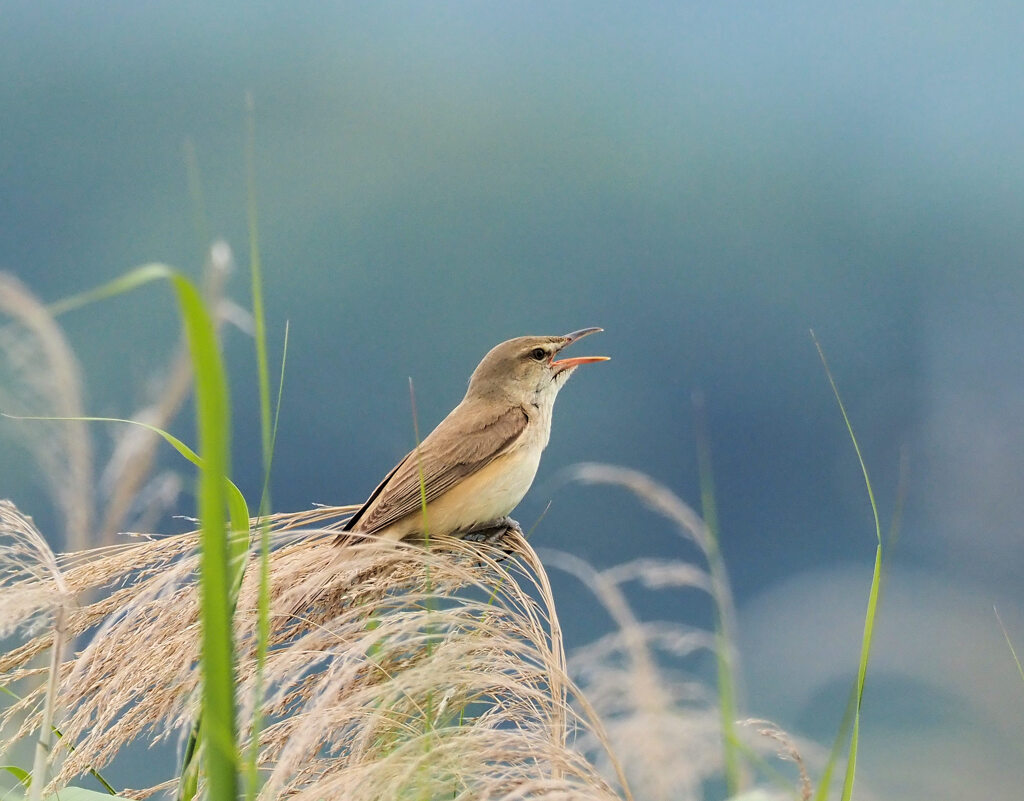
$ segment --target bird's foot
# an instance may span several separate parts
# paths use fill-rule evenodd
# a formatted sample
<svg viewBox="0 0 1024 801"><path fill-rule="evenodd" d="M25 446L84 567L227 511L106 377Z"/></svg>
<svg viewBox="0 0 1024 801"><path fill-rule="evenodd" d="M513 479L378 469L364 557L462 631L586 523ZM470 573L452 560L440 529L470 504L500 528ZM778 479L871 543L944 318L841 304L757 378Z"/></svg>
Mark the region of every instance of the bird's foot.
<svg viewBox="0 0 1024 801"><path fill-rule="evenodd" d="M496 547L504 551L506 555L512 555L512 547L504 544L505 537L510 534L517 534L525 536L518 522L507 516L490 522L476 526L460 535L463 539Z"/></svg>
<svg viewBox="0 0 1024 801"><path fill-rule="evenodd" d="M492 544L499 540L509 531L521 531L519 524L511 518L506 516L474 527L460 534L461 538L469 541Z"/></svg>

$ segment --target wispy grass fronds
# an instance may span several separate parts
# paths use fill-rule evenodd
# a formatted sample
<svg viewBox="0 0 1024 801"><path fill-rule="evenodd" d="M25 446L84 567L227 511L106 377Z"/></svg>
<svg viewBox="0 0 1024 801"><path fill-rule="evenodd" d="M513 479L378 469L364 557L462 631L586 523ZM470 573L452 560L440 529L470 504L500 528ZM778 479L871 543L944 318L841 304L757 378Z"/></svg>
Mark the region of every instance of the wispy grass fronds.
<svg viewBox="0 0 1024 801"><path fill-rule="evenodd" d="M573 733L602 740L595 721L573 711L574 688L566 669L557 620L546 579L537 557L521 537L507 541L512 557L482 545L436 539L430 551L412 545L377 543L343 549L332 546L335 525L312 531L295 527L330 511L274 516L270 646L262 676L267 690L258 764L266 780L260 797L375 799L386 798L616 798L611 787L572 745ZM75 593L103 591L106 595L69 615L70 633L92 632L90 644L61 670L62 732L77 748L65 757L55 787L91 767L105 766L129 741L164 738L188 728L197 710L199 629L195 578L198 542L196 535L179 535L102 552L88 563L79 555L67 572L68 586ZM252 731L259 591L258 561L253 560L241 587L235 619L240 733ZM41 635L0 660L0 683L34 672L28 660L47 646L49 635ZM26 695L24 725L0 731L0 751L38 722L38 688ZM7 593L29 588L32 578L3 589ZM1 723L15 722L9 709Z"/></svg>
<svg viewBox="0 0 1024 801"><path fill-rule="evenodd" d="M813 786L802 754L790 736L776 724L770 721L761 719L748 719L740 722L744 726L754 728L759 735L776 743L778 747L777 751L779 758L792 763L796 766L799 778L799 795L800 801L810 801L813 795Z"/></svg>
<svg viewBox="0 0 1024 801"><path fill-rule="evenodd" d="M860 715L867 672L873 640L874 627L881 593L883 570L883 541L879 516L872 483L853 427L822 347L812 329L810 333L818 353L860 466L873 518L876 540L875 561L865 614L858 668L854 690L854 704L847 762L841 798L845 801L852 800L858 755ZM828 782L823 782L818 790L822 800L828 792ZM894 531L898 531L898 517L894 522Z"/></svg>
<svg viewBox="0 0 1024 801"><path fill-rule="evenodd" d="M5 593L0 596L0 637L7 635L9 626L17 627L24 621L37 620L44 612L51 627L51 654L47 681L43 686L40 715L29 798L33 801L41 800L52 740L52 727L56 709L60 668L66 636L68 589L54 554L30 520L19 513L9 501L0 501L0 587L15 583L26 582L35 588L20 597Z"/></svg>
<svg viewBox="0 0 1024 801"><path fill-rule="evenodd" d="M615 623L614 631L573 652L569 668L607 728L614 751L620 757L639 796L656 800L697 801L703 798L708 780L724 778L730 787L742 773L737 763L741 754L752 764L763 768L766 743L736 728L737 721L722 718L733 711L733 642L726 635L733 630L734 605L725 570L713 535L700 516L674 493L641 472L609 465L581 464L568 471L571 478L580 482L621 486L632 492L646 505L675 523L681 536L696 544L707 560L708 568L681 561L640 559L599 571L574 555L544 552L545 562L575 575L597 598ZM678 620L645 621L634 614L629 602L630 585L648 590L691 588L710 595L717 611L714 630L688 625ZM712 653L719 667L717 686L711 686L694 672L701 654ZM727 685L722 685L722 662L730 666ZM730 701L723 710L723 694L728 694ZM600 753L591 752L592 759L600 761Z"/></svg>
<svg viewBox="0 0 1024 801"><path fill-rule="evenodd" d="M346 549L313 584L321 594L293 648L271 651L267 667L271 711L282 718L267 728L265 746L275 766L267 783L268 792L305 798L338 797L357 799L401 798L615 797L611 790L579 753L566 745L568 725L587 730L594 722L574 716L568 703L573 688L567 677L553 604L539 562L522 537L506 544L514 549L514 558L499 564L500 551L434 537L432 550L375 543ZM307 590L300 586L284 595L286 609ZM297 559L321 558L305 548L290 554ZM318 661L324 669L307 676Z"/></svg>
<svg viewBox="0 0 1024 801"><path fill-rule="evenodd" d="M0 314L10 318L0 329L0 410L15 414L57 417L83 416L83 384L79 364L60 327L48 309L14 276L0 272ZM11 424L6 428L19 436L37 463L63 518L65 543L69 551L89 546L94 516L92 442L85 427L67 423L52 422L47 424L29 423Z"/></svg>
<svg viewBox="0 0 1024 801"><path fill-rule="evenodd" d="M711 453L711 441L703 394L697 391L692 398L695 422L697 453L702 515L706 525L708 548L707 554L708 568L716 585L724 589L726 603L715 603L715 630L717 641L715 651L717 673L718 705L721 723L726 785L730 796L737 793L746 785L746 778L738 751L735 724L738 704L736 680L735 650L733 646L733 612L725 565L719 545L720 537Z"/></svg>
<svg viewBox="0 0 1024 801"><path fill-rule="evenodd" d="M200 520L199 596L201 612L202 724L200 731L205 749L206 775L213 795L226 799L237 795L239 764L236 736L233 617L235 597L249 543L250 518L244 499L230 481L230 401L218 335L220 314L211 311L207 300L187 276L164 264L151 263L137 268L104 285L51 306L46 314L55 314L129 292L155 281L166 281L174 292L188 349L188 360L179 360L183 382L173 405L181 405L190 375L194 377L198 455L159 428L137 421L137 427L162 435L199 466L196 488L198 516ZM128 480L126 494L115 491L113 508L117 522L118 497L129 500L135 496L139 481L133 477ZM61 624L52 649L57 652L63 628ZM231 525L224 524L230 511Z"/></svg>
<svg viewBox="0 0 1024 801"><path fill-rule="evenodd" d="M4 433L18 436L38 464L64 520L64 545L67 552L113 543L127 525L144 528L153 523L175 503L183 483L175 471L156 470L159 438L146 428L121 426L108 429L114 444L109 460L95 467L91 428L72 421L85 418L83 398L85 386L77 359L55 316L82 305L77 299L45 307L15 277L0 272L0 314L10 318L0 329L0 412L38 419L7 422ZM166 364L152 375L147 394L151 400L124 415L156 429L167 429L183 407L193 387L193 363L184 340ZM229 320L244 328L252 328L251 318L225 297L224 290L234 265L231 250L223 241L210 246L203 272L203 295L219 326Z"/></svg>
<svg viewBox="0 0 1024 801"><path fill-rule="evenodd" d="M697 545L707 564L706 572L702 571L707 590L713 601L715 613L715 632L711 648L718 666L718 698L713 708L719 713L719 733L723 743L721 747L728 784L735 790L740 782L741 771L736 763L734 741L736 734L733 729L736 699L734 674L738 660L731 634L734 629L735 609L731 590L714 532L697 513L670 490L643 473L623 467L594 463L582 463L568 471L569 478L583 483L622 486L654 511L672 521L681 536ZM713 496L706 487L704 499L710 510L714 511Z"/></svg>
<svg viewBox="0 0 1024 801"><path fill-rule="evenodd" d="M620 486L630 491L647 506L676 524L676 530L680 535L698 546L709 565L710 591L716 606L718 615L730 621L729 631L735 616L734 603L727 576L717 556L718 550L704 520L688 505L670 490L642 472L622 467L597 463L581 463L567 471L567 476L572 480L587 484L600 484ZM724 647L733 648L733 643L723 643ZM717 564L717 569L710 569L712 564ZM735 654L729 661L735 662Z"/></svg>
<svg viewBox="0 0 1024 801"><path fill-rule="evenodd" d="M194 364L184 337L161 374L153 376L149 393L152 400L126 416L145 424L148 428L137 426L117 426L110 429L116 445L100 476L99 488L102 500L103 514L97 537L90 544L111 544L130 521L136 525L141 521L132 519L136 514L151 522L169 506L180 485L172 473L153 474L161 441L152 429L167 430L182 408L193 388ZM225 319L236 316L224 294L227 282L235 267L230 247L224 241L217 241L209 249L203 273L203 297L219 328ZM159 501L163 498L163 503L146 504L146 500ZM160 493L162 487L168 488L170 492Z"/></svg>
<svg viewBox="0 0 1024 801"><path fill-rule="evenodd" d="M67 603L67 588L56 557L30 519L20 513L10 501L0 499L0 638L5 638L20 630L33 634L52 624L52 617L56 610ZM9 589L16 586L23 588L16 592Z"/></svg>
<svg viewBox="0 0 1024 801"><path fill-rule="evenodd" d="M713 690L694 676L665 665L714 649L713 633L676 622L641 622L634 614L627 599L624 585L635 580L652 589L691 587L709 591L710 574L689 563L638 560L600 572L570 553L543 551L547 564L568 572L590 589L615 622L616 629L591 644L574 651L569 662L571 671L606 727L613 749L626 767L628 779L639 797L656 801L685 801L701 799L703 782L722 771L723 765L719 744L720 728ZM606 750L590 738L581 744L595 763L607 768Z"/></svg>

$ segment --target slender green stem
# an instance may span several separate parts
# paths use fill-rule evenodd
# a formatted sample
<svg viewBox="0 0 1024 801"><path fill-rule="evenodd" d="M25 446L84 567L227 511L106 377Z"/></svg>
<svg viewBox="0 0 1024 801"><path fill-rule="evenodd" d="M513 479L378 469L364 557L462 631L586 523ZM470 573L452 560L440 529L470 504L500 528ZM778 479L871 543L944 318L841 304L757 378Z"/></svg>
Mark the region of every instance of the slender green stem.
<svg viewBox="0 0 1024 801"><path fill-rule="evenodd" d="M258 513L260 521L259 558L259 583L257 617L256 674L253 692L253 715L246 764L246 800L254 801L259 791L259 742L262 725L262 703L265 663L270 634L270 579L269 556L270 542L268 517L271 509L270 492L270 476L282 395L287 347L287 325L285 332L285 344L282 356L276 409L271 410L262 269L259 242L259 236L255 157L255 108L252 94L246 96L247 115L246 148L247 203L250 256L250 277L254 324L254 334L260 405L260 421L263 467L263 481Z"/></svg>
<svg viewBox="0 0 1024 801"><path fill-rule="evenodd" d="M196 377L197 438L203 461L198 480L199 516L202 526L200 563L201 645L203 682L202 703L205 760L209 797L218 801L234 801L238 795L238 775L239 759L236 736L234 642L230 597L232 544L225 523L228 507L223 478L229 475L230 410L227 384L214 324L196 287L177 274L172 280L181 305Z"/></svg>
<svg viewBox="0 0 1024 801"><path fill-rule="evenodd" d="M259 242L258 207L257 201L255 155L255 107L251 93L246 96L247 111L246 164L247 188L247 213L249 237L251 286L260 409L260 427L264 473L269 475L272 452L272 416L266 336L266 319L264 301L262 267Z"/></svg>
<svg viewBox="0 0 1024 801"><path fill-rule="evenodd" d="M872 512L877 542L873 574L865 616L855 690L855 702L846 770L841 797L843 801L850 801L853 792L859 743L859 727L865 681L870 654L883 574L883 542L878 512L870 477L856 436L822 347L812 331L811 336L819 355L857 457L862 473Z"/></svg>
<svg viewBox="0 0 1024 801"><path fill-rule="evenodd" d="M710 439L703 396L696 392L692 399L694 410L699 480L703 518L708 531L707 554L715 604L715 653L725 778L729 797L738 794L745 784L736 732L737 698L733 659L732 606L725 566L719 547L719 529L712 464Z"/></svg>
<svg viewBox="0 0 1024 801"><path fill-rule="evenodd" d="M993 610L999 626L1003 634L1008 647L1022 680L1024 680L1024 668L1018 656L1008 632L998 612L997 608L993 605Z"/></svg>

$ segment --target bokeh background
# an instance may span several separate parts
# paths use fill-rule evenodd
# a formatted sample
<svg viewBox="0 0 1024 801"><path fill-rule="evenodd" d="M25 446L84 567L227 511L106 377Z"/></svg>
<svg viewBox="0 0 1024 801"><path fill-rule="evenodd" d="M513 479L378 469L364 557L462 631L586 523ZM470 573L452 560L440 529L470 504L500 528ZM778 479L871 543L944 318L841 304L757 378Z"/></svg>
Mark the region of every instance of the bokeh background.
<svg viewBox="0 0 1024 801"><path fill-rule="evenodd" d="M510 336L604 326L578 352L608 354L612 362L581 370L560 397L551 444L518 519L531 526L552 501L533 538L606 567L634 556L693 556L671 527L623 493L564 484L559 471L577 461L605 461L641 469L697 504L694 392L703 393L711 439L724 553L737 597L747 713L772 718L798 735L831 743L855 669L875 543L871 515L858 464L808 331L813 328L827 353L871 471L884 527L896 506L901 449L907 455L906 505L890 569L864 709L859 790L887 799L1017 798L1024 783L1024 689L992 610L997 605L1012 639L1024 648L1022 515L1024 462L1024 65L1020 53L1024 11L1016 2L716 3L143 3L115 0L101 4L5 2L0 15L0 264L48 301L90 288L146 261L165 261L198 275L208 233L224 237L246 264L245 94L255 97L260 226L272 346L279 353L286 319L292 330L272 493L277 509L359 501L413 442L407 379L414 379L420 426L429 429L460 399L469 373L487 348ZM169 292L155 286L62 319L86 367L89 412L122 416L139 407L179 335ZM250 339L232 329L226 342L236 413L236 474L251 496L260 487L257 406ZM1 429L0 491L53 530L43 480ZM609 624L584 589L556 576L567 639L585 643ZM645 617L708 619L702 599L641 597ZM193 143L203 182L204 209L190 197L183 155L186 138ZM248 304L244 269L229 291Z"/></svg>

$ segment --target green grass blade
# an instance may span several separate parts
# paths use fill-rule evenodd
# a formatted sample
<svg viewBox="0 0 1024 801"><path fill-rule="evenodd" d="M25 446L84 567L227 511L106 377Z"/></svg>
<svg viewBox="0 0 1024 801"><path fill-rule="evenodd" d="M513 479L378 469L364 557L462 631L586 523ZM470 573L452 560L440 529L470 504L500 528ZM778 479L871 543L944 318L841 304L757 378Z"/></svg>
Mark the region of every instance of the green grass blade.
<svg viewBox="0 0 1024 801"><path fill-rule="evenodd" d="M255 167L255 114L253 97L250 93L246 98L247 108L246 166L247 188L247 214L249 238L251 287L260 409L260 428L264 471L269 473L271 452L271 423L272 411L270 399L269 374L266 340L266 327L261 258L258 231L258 214Z"/></svg>
<svg viewBox="0 0 1024 801"><path fill-rule="evenodd" d="M857 699L856 678L851 686L843 716L827 760L821 774L814 797L814 801L827 801L830 792L833 773L843 746L846 742L853 722Z"/></svg>
<svg viewBox="0 0 1024 801"><path fill-rule="evenodd" d="M235 731L234 662L230 569L231 548L225 523L229 505L223 479L229 475L229 447L230 413L227 384L214 323L194 285L182 276L174 275L171 280L176 292L194 366L196 387L197 438L203 461L198 480L199 516L202 527L202 546L200 562L200 604L202 624L202 712L206 774L209 798L219 801L233 801L237 798L239 758ZM248 518L244 529L248 535Z"/></svg>
<svg viewBox="0 0 1024 801"><path fill-rule="evenodd" d="M870 654L877 607L882 567L882 545L877 545L875 563L863 631L861 651L856 683L856 702L850 738L847 766L841 797L842 801L849 801L852 797L859 743L859 724L865 680Z"/></svg>
<svg viewBox="0 0 1024 801"><path fill-rule="evenodd" d="M869 661L882 578L883 556L883 543L880 523L870 477L853 428L823 350L812 330L811 336L817 350L855 451L863 476L872 511L877 542L874 568L865 617L855 690L855 703L846 770L841 797L842 801L850 801L853 790L859 741L859 725L866 674Z"/></svg>
<svg viewBox="0 0 1024 801"><path fill-rule="evenodd" d="M201 470L204 461L188 445L164 430L141 421L119 418L86 416L82 417L28 416L11 415L0 411L0 416L10 419L24 421L77 422L101 422L125 424L141 427L160 436L186 459ZM225 476L225 490L228 494L229 514L234 532L246 532L248 528L249 513L247 504L239 488ZM233 542L237 538L233 536Z"/></svg>
<svg viewBox="0 0 1024 801"><path fill-rule="evenodd" d="M0 771L5 771L11 775L22 785L26 788L30 787L31 783L31 774L22 768L11 765L0 765Z"/></svg>
<svg viewBox="0 0 1024 801"><path fill-rule="evenodd" d="M149 263L136 268L106 284L83 293L59 301L48 306L48 310L54 317L99 301L109 299L133 290L157 280L171 280L178 274L173 268L161 263Z"/></svg>
<svg viewBox="0 0 1024 801"><path fill-rule="evenodd" d="M271 509L270 494L270 474L284 379L284 370L287 348L287 326L279 380L277 404L273 424L270 397L262 268L259 241L258 210L256 182L255 110L253 96L248 93L246 99L247 115L245 159L247 186L247 212L250 254L250 271L260 415L260 424L263 466L263 482L259 507L260 525L259 592L257 615L256 672L253 705L254 712L249 747L246 759L246 797L248 801L254 801L259 789L258 758L264 669L269 636L269 526L266 521Z"/></svg>
<svg viewBox="0 0 1024 801"><path fill-rule="evenodd" d="M874 493L865 461L844 404L822 348L812 329L810 333L823 365L825 372L856 454L862 473L872 512L876 536L879 545L882 544L881 528Z"/></svg>
<svg viewBox="0 0 1024 801"><path fill-rule="evenodd" d="M53 304L48 309L56 315L131 291L155 280L167 280L175 291L183 326L186 333L195 377L196 419L199 456L173 438L164 438L200 468L197 482L198 514L201 524L200 581L202 703L193 738L186 747L186 761L182 771L179 798L193 798L198 782L198 768L191 756L203 751L209 797L218 801L235 801L238 795L239 756L236 735L233 619L234 599L244 568L249 536L249 512L240 492L229 490L230 414L227 383L214 322L196 286L180 273L161 263L145 264L100 287ZM231 516L231 530L226 529L225 518ZM194 738L201 731L201 741Z"/></svg>
<svg viewBox="0 0 1024 801"><path fill-rule="evenodd" d="M715 654L725 779L729 797L737 795L743 787L744 781L736 730L737 700L735 673L732 656L731 602L726 590L728 583L724 564L719 547L719 531L709 435L703 398L700 394L695 394L692 399L694 409L698 464L698 471L702 510L702 515L708 530L708 558L715 604Z"/></svg>
<svg viewBox="0 0 1024 801"><path fill-rule="evenodd" d="M1011 640L1008 632L1000 616L996 607L992 607L1000 628L1003 634L1008 647L1022 680L1024 680L1024 669Z"/></svg>
<svg viewBox="0 0 1024 801"><path fill-rule="evenodd" d="M96 779L105 789L109 795L117 795L117 792L98 771L90 767L87 772ZM0 685L0 694L4 694L16 701L23 700L21 696L4 685ZM55 726L50 729L57 738L63 740L65 735ZM75 744L63 741L62 746L73 752L76 750ZM15 770L22 770L19 767Z"/></svg>
<svg viewBox="0 0 1024 801"><path fill-rule="evenodd" d="M270 443L271 459L267 461L267 470L264 477L264 486L260 508L260 548L257 633L255 699L250 746L246 761L247 782L246 795L252 801L258 792L259 775L258 770L259 736L262 726L262 705L263 679L270 636L270 528L266 516L269 512L269 470L276 441L284 379L288 340L288 326L286 322L276 405Z"/></svg>

